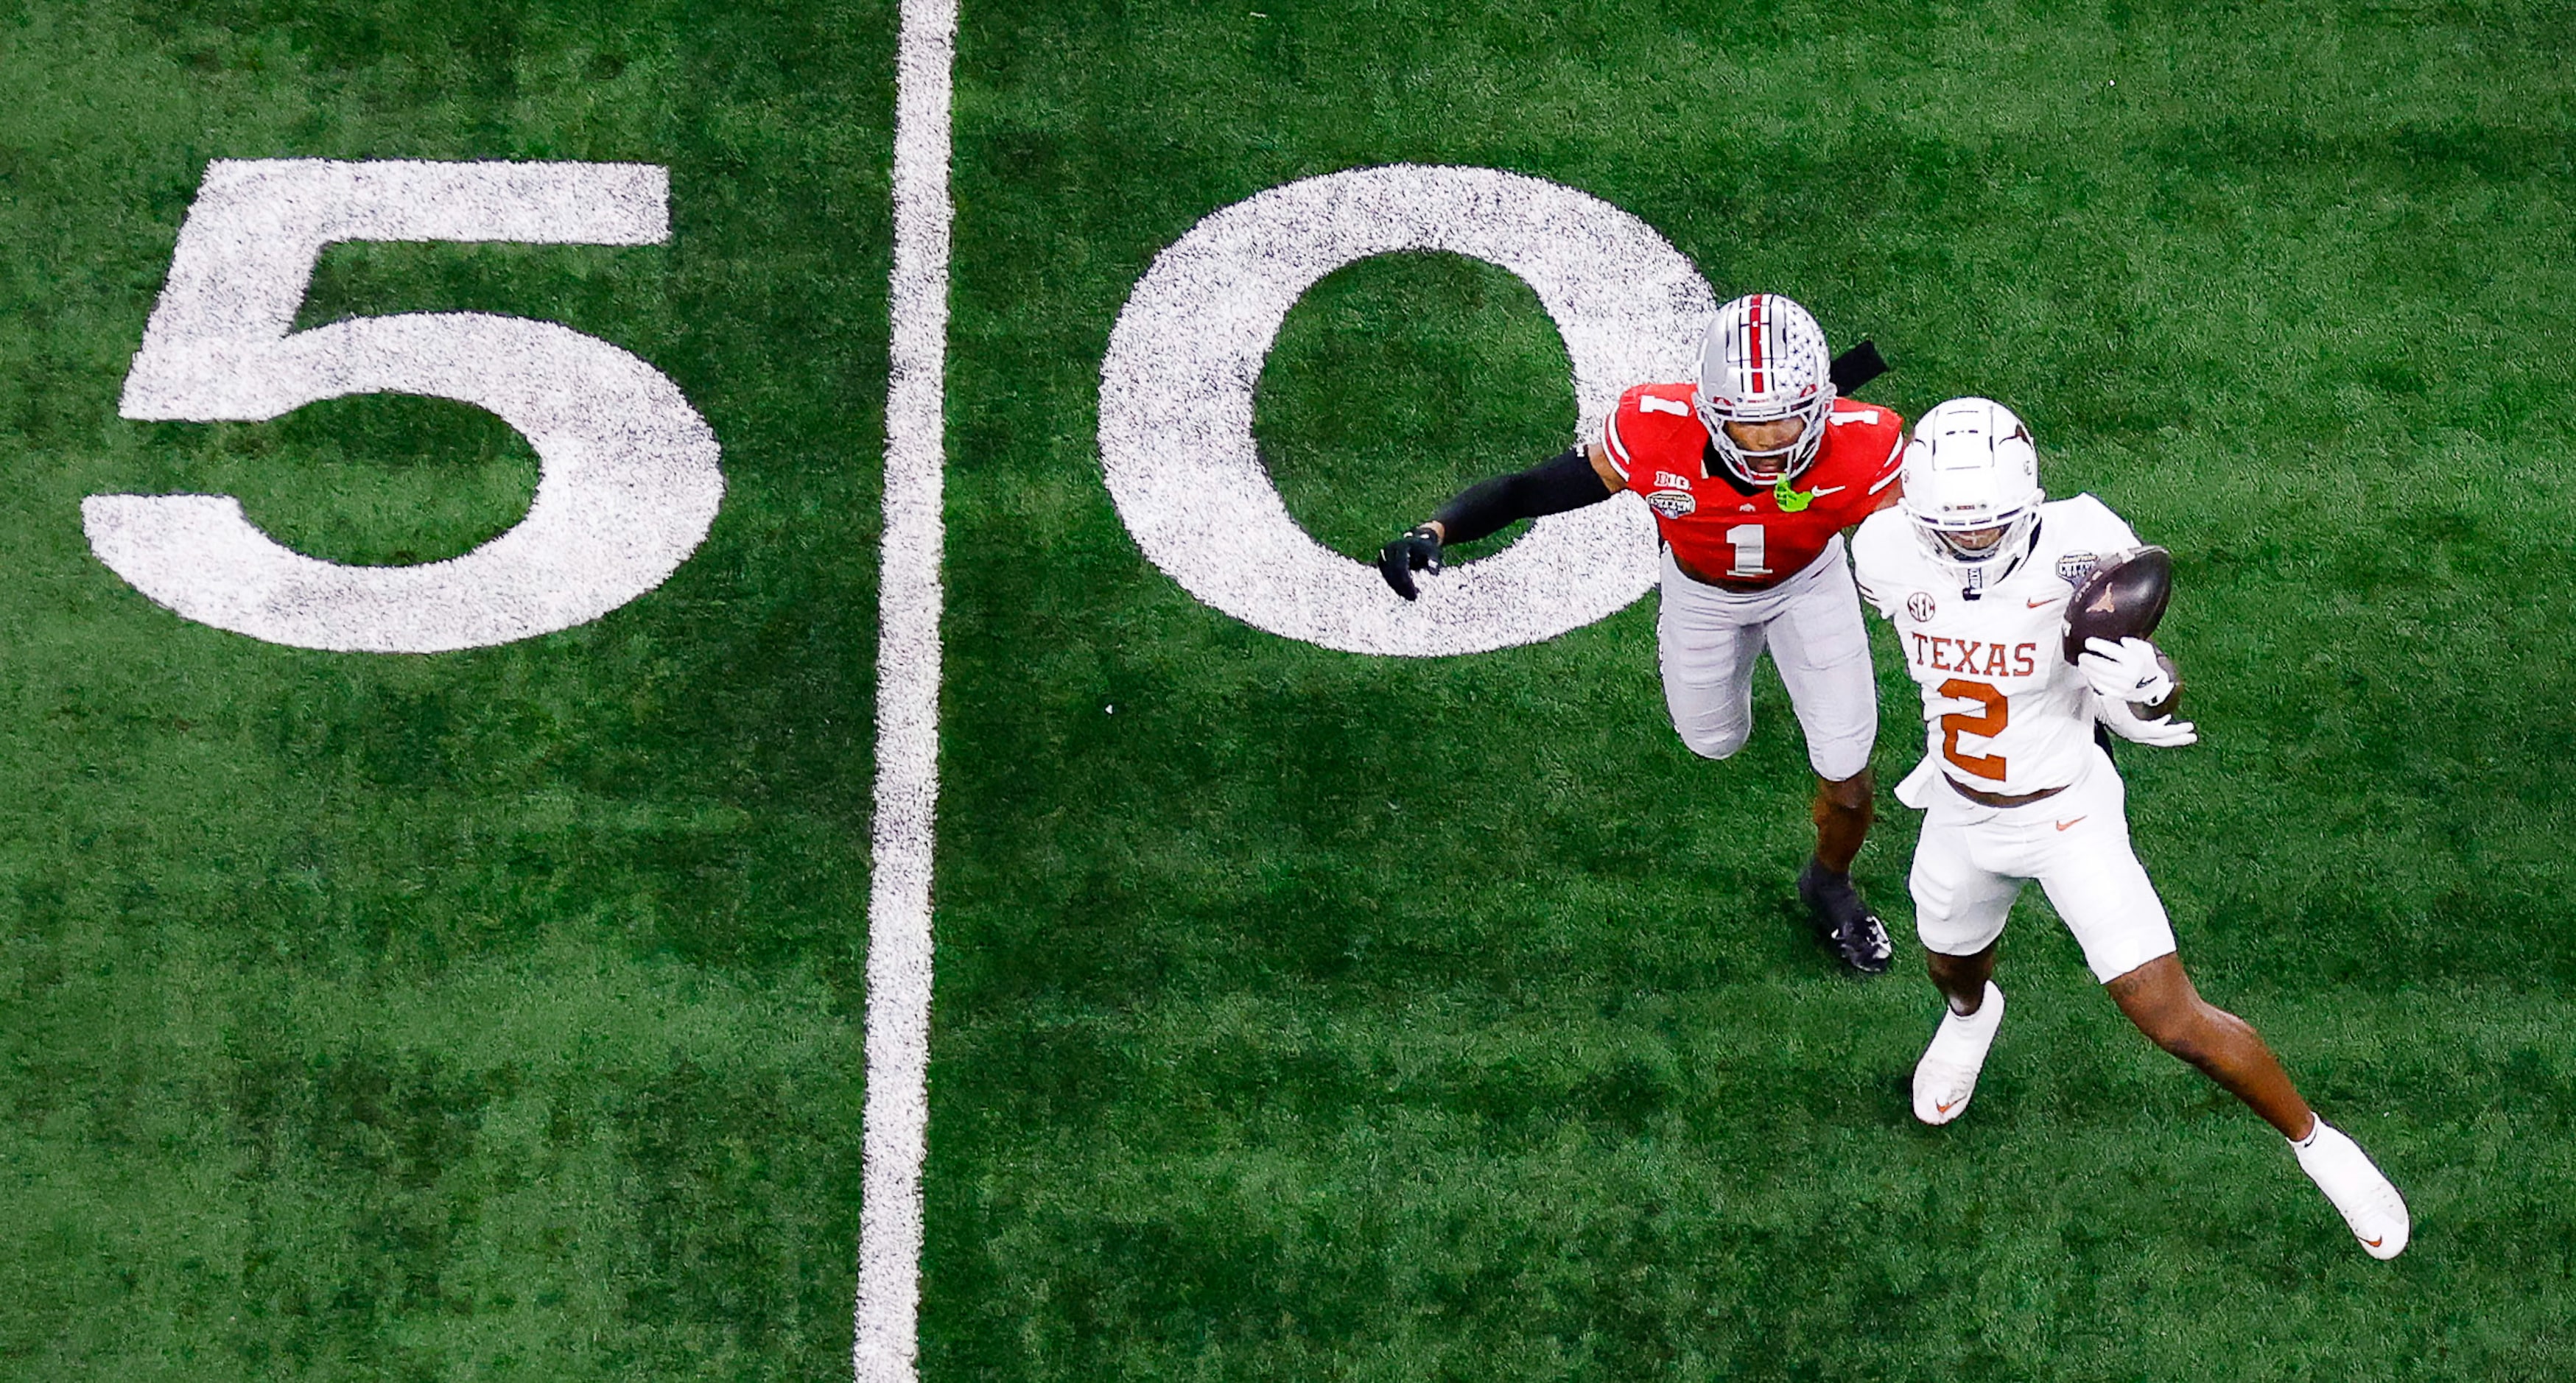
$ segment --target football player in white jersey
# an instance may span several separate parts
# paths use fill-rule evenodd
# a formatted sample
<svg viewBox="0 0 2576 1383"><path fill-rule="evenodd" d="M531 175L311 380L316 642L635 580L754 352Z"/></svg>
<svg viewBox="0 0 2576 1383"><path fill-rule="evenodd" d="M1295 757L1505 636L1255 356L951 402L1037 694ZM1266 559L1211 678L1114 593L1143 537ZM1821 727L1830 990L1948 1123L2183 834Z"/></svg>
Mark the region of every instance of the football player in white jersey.
<svg viewBox="0 0 2576 1383"><path fill-rule="evenodd" d="M2123 782L2096 739L2097 723L2137 743L2181 747L2197 740L2192 725L2140 713L2176 690L2148 640L2093 640L2074 664L2063 649L2066 600L2097 558L2138 545L2135 533L2093 496L2045 502L2030 432L2010 410L1981 398L1943 402L1920 419L1904 455L1899 506L1871 516L1852 544L1862 596L1893 624L1924 704L1928 754L1897 790L1899 801L1926 812L1909 881L1932 980L1947 1004L1913 1079L1914 1113L1926 1123L1945 1124L1965 1110L2005 1010L1992 976L2005 919L2025 880L2038 879L2115 1003L2152 1041L2203 1071L2277 1128L2371 1256L2389 1259L2405 1248L2411 1225L2401 1196L2353 1140L2314 1114L2254 1028L2201 999L2178 958L2169 918L2130 844Z"/></svg>

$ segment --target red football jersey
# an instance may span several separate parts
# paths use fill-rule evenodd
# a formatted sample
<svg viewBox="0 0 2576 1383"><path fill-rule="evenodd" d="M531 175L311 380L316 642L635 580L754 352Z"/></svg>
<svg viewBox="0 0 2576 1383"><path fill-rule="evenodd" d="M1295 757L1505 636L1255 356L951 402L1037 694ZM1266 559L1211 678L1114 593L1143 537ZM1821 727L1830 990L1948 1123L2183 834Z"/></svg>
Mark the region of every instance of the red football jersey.
<svg viewBox="0 0 2576 1383"><path fill-rule="evenodd" d="M1773 587L1816 560L1834 534L1861 521L1877 507L1899 474L1905 422L1893 409L1837 398L1818 455L1795 485L1739 490L1716 458L1709 433L1691 407L1692 384L1647 384L1627 390L1605 424L1604 446L1615 470L1654 510L1661 534L1687 572L1738 590Z"/></svg>

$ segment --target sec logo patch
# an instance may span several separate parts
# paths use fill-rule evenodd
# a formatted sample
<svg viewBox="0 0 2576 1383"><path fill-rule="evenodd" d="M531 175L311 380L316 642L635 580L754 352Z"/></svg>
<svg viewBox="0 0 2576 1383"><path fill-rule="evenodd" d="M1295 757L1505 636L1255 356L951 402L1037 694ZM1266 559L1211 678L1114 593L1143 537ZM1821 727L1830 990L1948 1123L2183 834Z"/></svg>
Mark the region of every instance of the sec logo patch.
<svg viewBox="0 0 2576 1383"><path fill-rule="evenodd" d="M1933 598L1926 592L1917 591L1908 596L1905 609L1915 622L1928 622L1937 610Z"/></svg>
<svg viewBox="0 0 2576 1383"><path fill-rule="evenodd" d="M1667 518L1678 518L1694 513L1697 501L1689 491L1676 490L1658 490L1647 495L1647 502L1657 513Z"/></svg>

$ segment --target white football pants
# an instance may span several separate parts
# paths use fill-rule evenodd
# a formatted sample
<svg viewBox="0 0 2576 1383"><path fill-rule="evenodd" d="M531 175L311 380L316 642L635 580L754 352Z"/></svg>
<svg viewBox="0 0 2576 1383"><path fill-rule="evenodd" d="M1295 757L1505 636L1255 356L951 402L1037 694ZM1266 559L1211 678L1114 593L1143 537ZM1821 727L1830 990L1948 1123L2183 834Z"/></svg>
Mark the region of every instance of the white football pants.
<svg viewBox="0 0 2576 1383"><path fill-rule="evenodd" d="M2105 983L2177 948L2168 915L2134 852L2125 815L2125 785L2105 755L2096 748L2086 755L2086 774L2063 792L2027 805L1999 809L1970 801L1942 781L1930 781L1922 790L1926 812L1910 877L1918 938L1927 949L1947 955L1972 956L1997 940L2025 880L2036 879L2083 951L2089 969Z"/></svg>
<svg viewBox="0 0 2576 1383"><path fill-rule="evenodd" d="M1866 631L1842 536L1837 534L1814 561L1777 587L1748 595L1708 585L1682 574L1667 548L1662 555L1661 607L1658 626L1661 674L1672 722L1686 746L1701 756L1722 760L1742 748L1752 729L1751 687L1755 660L1768 647L1804 731L1811 765L1818 776L1839 782L1866 769L1877 731L1878 711Z"/></svg>

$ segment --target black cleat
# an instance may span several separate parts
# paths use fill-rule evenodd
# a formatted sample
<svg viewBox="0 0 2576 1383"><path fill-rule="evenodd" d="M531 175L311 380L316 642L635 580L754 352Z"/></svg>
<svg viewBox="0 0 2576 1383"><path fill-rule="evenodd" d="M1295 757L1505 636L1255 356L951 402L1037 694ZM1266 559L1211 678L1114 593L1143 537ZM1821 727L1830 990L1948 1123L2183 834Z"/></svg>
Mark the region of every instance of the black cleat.
<svg viewBox="0 0 2576 1383"><path fill-rule="evenodd" d="M1893 948L1882 922L1860 897L1848 874L1830 873L1812 857L1797 879L1798 896L1809 911L1816 936L1848 966L1867 975L1883 974L1888 970Z"/></svg>

